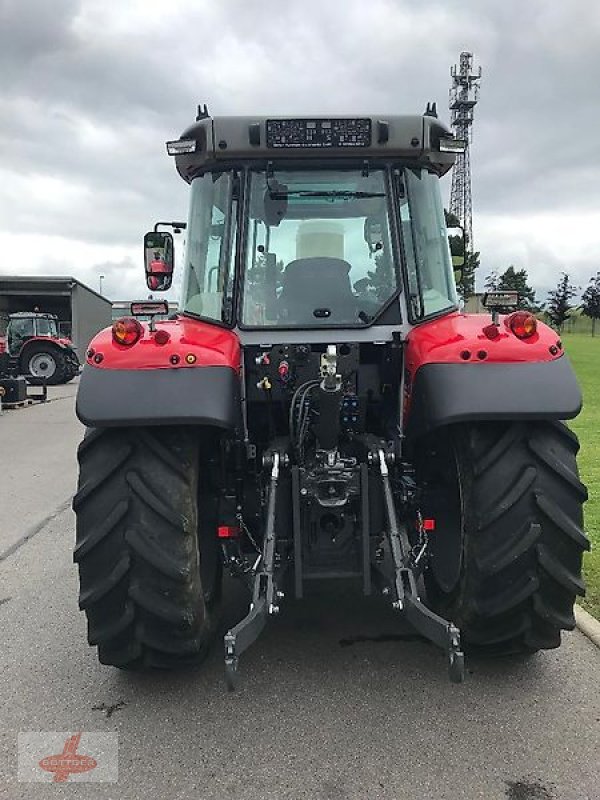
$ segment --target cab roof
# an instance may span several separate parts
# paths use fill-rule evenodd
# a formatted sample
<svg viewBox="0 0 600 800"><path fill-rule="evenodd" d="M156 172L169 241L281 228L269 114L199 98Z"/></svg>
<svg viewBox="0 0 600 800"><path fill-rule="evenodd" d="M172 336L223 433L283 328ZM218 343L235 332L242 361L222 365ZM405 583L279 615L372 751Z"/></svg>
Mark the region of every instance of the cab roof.
<svg viewBox="0 0 600 800"><path fill-rule="evenodd" d="M457 149L451 150L456 143L450 129L429 112L423 115L279 117L253 116L209 116L205 107L199 113L196 122L185 130L178 140L166 143L169 154L175 156L176 168L183 179L188 182L200 173L244 164L250 162L298 162L311 159L322 164L338 161L394 161L420 165L440 175L445 174L453 165Z"/></svg>

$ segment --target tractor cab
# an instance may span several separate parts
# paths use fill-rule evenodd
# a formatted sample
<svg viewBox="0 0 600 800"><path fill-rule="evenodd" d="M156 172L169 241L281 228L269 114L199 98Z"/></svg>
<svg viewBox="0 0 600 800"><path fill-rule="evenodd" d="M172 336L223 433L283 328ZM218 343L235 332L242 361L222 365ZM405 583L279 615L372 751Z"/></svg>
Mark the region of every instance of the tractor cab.
<svg viewBox="0 0 600 800"><path fill-rule="evenodd" d="M169 146L181 175L192 184L182 305L183 313L236 329L249 341L253 330L362 329L385 326L389 331L457 308L457 298L438 178L450 168L458 145L449 131L432 116L416 117L305 120L202 119ZM172 249L171 234L154 232L146 236L146 269L149 289L161 290Z"/></svg>
<svg viewBox="0 0 600 800"><path fill-rule="evenodd" d="M8 349L11 354L18 354L24 343L30 339L37 337L47 337L53 339L58 339L59 335L58 324L56 316L50 314L21 312L10 315L7 330L7 337Z"/></svg>

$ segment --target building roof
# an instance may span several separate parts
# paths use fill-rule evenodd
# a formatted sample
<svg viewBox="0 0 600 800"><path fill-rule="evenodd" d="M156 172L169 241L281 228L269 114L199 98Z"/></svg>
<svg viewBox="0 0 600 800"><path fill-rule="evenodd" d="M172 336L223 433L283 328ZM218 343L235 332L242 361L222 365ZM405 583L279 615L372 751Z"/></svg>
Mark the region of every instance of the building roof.
<svg viewBox="0 0 600 800"><path fill-rule="evenodd" d="M54 292L71 293L75 286L79 286L86 290L105 302L111 305L111 301L87 285L71 276L44 276L0 275L0 294L15 291L34 293Z"/></svg>

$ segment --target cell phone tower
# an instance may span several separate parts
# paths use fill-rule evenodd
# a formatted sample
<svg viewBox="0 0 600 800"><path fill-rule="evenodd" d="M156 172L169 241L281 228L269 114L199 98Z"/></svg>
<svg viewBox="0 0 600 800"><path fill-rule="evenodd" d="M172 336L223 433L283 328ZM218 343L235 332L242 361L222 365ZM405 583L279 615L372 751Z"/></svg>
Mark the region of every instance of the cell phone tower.
<svg viewBox="0 0 600 800"><path fill-rule="evenodd" d="M473 53L463 51L460 55L459 65L451 67L452 84L449 94L449 107L451 111L451 124L456 138L465 141L465 151L457 155L452 178L450 205L450 212L457 218L464 229L466 249L473 253L472 212L471 175L470 162L470 146L472 139L472 127L474 119L474 108L478 101L480 88L479 83L482 73L480 66L476 71L473 67Z"/></svg>

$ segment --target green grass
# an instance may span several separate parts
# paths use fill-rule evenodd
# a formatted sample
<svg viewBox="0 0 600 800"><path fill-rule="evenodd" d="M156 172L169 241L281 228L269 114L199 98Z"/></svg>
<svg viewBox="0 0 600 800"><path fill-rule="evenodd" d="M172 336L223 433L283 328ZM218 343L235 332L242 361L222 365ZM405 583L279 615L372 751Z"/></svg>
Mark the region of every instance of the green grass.
<svg viewBox="0 0 600 800"><path fill-rule="evenodd" d="M600 337L593 338L588 335L568 334L563 336L565 349L574 366L583 391L584 404L581 414L569 424L579 437L581 446L578 460L581 477L588 487L589 499L585 506L585 529L592 543L592 550L584 556L584 571L587 587L587 593L581 604L596 618L600 619Z"/></svg>

